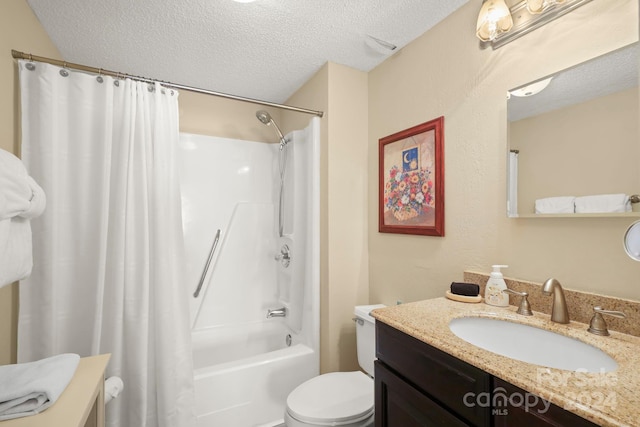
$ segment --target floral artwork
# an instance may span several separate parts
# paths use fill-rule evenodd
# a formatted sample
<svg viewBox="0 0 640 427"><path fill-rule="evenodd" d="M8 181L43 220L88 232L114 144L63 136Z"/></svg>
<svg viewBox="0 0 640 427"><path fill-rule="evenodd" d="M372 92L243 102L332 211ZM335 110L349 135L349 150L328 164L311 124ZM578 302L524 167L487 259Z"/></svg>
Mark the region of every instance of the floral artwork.
<svg viewBox="0 0 640 427"><path fill-rule="evenodd" d="M380 198L379 231L384 232L444 236L443 168L442 135L443 117L436 119L384 138L380 139Z"/></svg>
<svg viewBox="0 0 640 427"><path fill-rule="evenodd" d="M386 209L391 211L396 218L401 221L418 216L426 209L435 207L435 201L433 195L433 181L429 179L431 172L426 169L417 169L406 172L401 171L395 164L389 172L389 179L385 186L385 190L384 201Z"/></svg>

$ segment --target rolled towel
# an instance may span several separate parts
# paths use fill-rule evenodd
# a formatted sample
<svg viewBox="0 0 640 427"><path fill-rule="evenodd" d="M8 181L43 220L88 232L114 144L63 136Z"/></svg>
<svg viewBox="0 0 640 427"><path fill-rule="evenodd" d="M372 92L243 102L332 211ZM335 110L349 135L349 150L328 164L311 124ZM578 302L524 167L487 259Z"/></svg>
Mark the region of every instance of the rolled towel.
<svg viewBox="0 0 640 427"><path fill-rule="evenodd" d="M33 362L0 366L0 421L38 414L54 404L72 379L79 362L79 355L66 353Z"/></svg>
<svg viewBox="0 0 640 427"><path fill-rule="evenodd" d="M579 197L576 198L575 203L576 213L618 213L631 212L632 210L631 204L629 200L629 196L625 194L604 194L602 195L595 195Z"/></svg>
<svg viewBox="0 0 640 427"><path fill-rule="evenodd" d="M535 214L547 214L570 213L575 213L575 196L560 196L558 197L552 197L535 200Z"/></svg>

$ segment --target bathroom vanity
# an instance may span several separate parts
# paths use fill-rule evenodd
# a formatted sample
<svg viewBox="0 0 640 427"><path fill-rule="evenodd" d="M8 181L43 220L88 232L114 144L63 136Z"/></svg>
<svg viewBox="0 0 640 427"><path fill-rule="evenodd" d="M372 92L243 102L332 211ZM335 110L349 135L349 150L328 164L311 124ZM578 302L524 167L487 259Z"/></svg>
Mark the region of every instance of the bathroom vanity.
<svg viewBox="0 0 640 427"><path fill-rule="evenodd" d="M516 307L500 308L479 304L465 304L439 298L375 310L377 357L375 373L375 399L376 427L451 426L505 427L510 426L640 426L640 406L638 373L640 338L613 332L610 337L598 337L586 332L587 325L576 322L566 325L551 324L546 314L536 313L532 316L519 316L514 313ZM618 363L618 369L608 373L580 373L543 367L501 356L470 344L454 335L449 329L449 323L453 318L474 316L496 318L529 324L579 339L607 351Z"/></svg>

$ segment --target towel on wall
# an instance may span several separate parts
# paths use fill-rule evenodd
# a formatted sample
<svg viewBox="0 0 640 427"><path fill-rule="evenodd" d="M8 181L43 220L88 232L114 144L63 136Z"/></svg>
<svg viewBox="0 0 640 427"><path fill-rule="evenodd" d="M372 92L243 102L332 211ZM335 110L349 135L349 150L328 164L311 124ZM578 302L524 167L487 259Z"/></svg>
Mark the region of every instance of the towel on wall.
<svg viewBox="0 0 640 427"><path fill-rule="evenodd" d="M30 220L42 214L46 205L46 196L41 187L29 176L23 163L14 155L0 148L0 287L25 278L31 273L32 265L32 248Z"/></svg>
<svg viewBox="0 0 640 427"><path fill-rule="evenodd" d="M535 200L535 214L549 214L570 213L574 213L575 209L575 205L574 204L575 200L575 196L561 196L557 197L553 197L540 199Z"/></svg>
<svg viewBox="0 0 640 427"><path fill-rule="evenodd" d="M597 195L577 197L575 201L576 213L618 213L631 212L632 210L631 204L629 200L629 196L625 194L605 194L601 195Z"/></svg>
<svg viewBox="0 0 640 427"><path fill-rule="evenodd" d="M0 421L38 414L54 404L72 379L79 363L79 355L67 353L32 362L0 366Z"/></svg>

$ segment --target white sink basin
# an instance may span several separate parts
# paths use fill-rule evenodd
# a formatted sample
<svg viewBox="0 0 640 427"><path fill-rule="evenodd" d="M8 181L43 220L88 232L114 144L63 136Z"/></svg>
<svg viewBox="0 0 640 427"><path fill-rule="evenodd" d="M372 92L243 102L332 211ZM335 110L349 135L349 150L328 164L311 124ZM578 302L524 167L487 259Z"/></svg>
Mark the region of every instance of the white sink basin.
<svg viewBox="0 0 640 427"><path fill-rule="evenodd" d="M478 347L503 356L529 363L542 366L573 371L579 370L589 372L609 372L617 369L617 362L600 349L573 338L535 327L492 318L465 317L453 319L449 325L451 331L460 338Z"/></svg>

